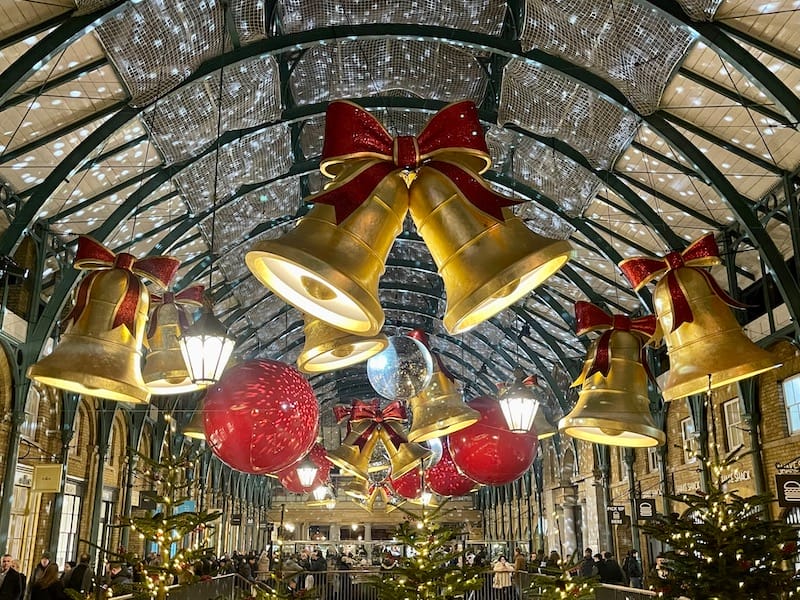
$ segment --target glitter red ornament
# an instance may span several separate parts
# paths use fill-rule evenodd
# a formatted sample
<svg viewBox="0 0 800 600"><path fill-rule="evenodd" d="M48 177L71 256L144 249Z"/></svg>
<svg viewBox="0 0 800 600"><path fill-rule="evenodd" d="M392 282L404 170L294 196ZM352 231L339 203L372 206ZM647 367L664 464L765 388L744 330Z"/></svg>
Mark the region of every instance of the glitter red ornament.
<svg viewBox="0 0 800 600"><path fill-rule="evenodd" d="M310 451L306 456L317 468L317 473L311 485L306 487L301 484L299 478L297 471L298 466L306 457L301 458L300 460L286 468L276 474L282 486L290 492L300 494L309 492L326 483L328 479L332 465L327 458L327 452L321 444L317 443L312 447Z"/></svg>
<svg viewBox="0 0 800 600"><path fill-rule="evenodd" d="M495 486L507 484L517 479L532 465L538 444L538 439L535 432L512 433L508 428L497 400L491 397L483 396L474 399L468 404L470 408L477 410L482 415L478 422L449 436L450 451L454 463L463 474L478 483Z"/></svg>
<svg viewBox="0 0 800 600"><path fill-rule="evenodd" d="M441 458L435 465L426 471L426 480L431 490L432 491L442 496L463 496L474 490L478 485L475 481L464 475L459 471L453 460L449 445L449 436L442 439L443 450Z"/></svg>
<svg viewBox="0 0 800 600"><path fill-rule="evenodd" d="M396 494L405 499L412 500L419 498L422 491L422 478L420 469L416 468L398 478L390 480L393 488Z"/></svg>
<svg viewBox="0 0 800 600"><path fill-rule="evenodd" d="M254 360L238 364L226 370L220 381L208 388L204 410L206 440L215 455L232 468L246 473L257 474L277 473L296 462L310 451L317 437L319 408L312 388L297 370L286 364L270 360Z"/></svg>

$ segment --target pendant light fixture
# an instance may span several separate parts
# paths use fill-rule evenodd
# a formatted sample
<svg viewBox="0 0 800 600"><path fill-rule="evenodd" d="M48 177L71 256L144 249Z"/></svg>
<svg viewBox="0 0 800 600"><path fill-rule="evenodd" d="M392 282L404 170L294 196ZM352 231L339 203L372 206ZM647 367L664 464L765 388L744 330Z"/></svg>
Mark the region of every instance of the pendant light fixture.
<svg viewBox="0 0 800 600"><path fill-rule="evenodd" d="M318 472L318 466L307 457L299 463L296 469L298 479L302 487L307 488L313 485L313 484Z"/></svg>
<svg viewBox="0 0 800 600"><path fill-rule="evenodd" d="M521 369L515 368L513 381L510 385L504 386L498 395L498 400L504 417L510 431L514 433L525 433L530 431L540 406L541 402L537 395L537 391L527 379Z"/></svg>
<svg viewBox="0 0 800 600"><path fill-rule="evenodd" d="M214 314L209 295L204 298L202 313L196 322L183 332L180 340L181 350L192 382L201 385L210 385L218 381L233 351L235 339L229 335L225 327ZM212 289L214 266L216 205L217 201L221 141L220 139L222 112L223 67L220 67L216 131L216 144L212 201L209 280L208 290ZM227 2L222 2L223 18L220 55L224 54L227 25Z"/></svg>

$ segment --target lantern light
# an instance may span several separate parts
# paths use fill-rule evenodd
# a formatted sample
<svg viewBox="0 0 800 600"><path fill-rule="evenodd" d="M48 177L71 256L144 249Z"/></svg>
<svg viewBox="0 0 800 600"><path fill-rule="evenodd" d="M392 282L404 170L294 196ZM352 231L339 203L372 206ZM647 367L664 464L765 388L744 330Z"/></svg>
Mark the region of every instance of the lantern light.
<svg viewBox="0 0 800 600"><path fill-rule="evenodd" d="M301 461L296 470L300 484L304 487L309 487L313 484L318 472L318 467L308 458L306 458Z"/></svg>
<svg viewBox="0 0 800 600"><path fill-rule="evenodd" d="M498 401L509 430L515 433L525 433L530 431L540 406L541 402L536 396L535 388L531 385L526 384L524 374L518 367L514 372L514 381L499 394Z"/></svg>

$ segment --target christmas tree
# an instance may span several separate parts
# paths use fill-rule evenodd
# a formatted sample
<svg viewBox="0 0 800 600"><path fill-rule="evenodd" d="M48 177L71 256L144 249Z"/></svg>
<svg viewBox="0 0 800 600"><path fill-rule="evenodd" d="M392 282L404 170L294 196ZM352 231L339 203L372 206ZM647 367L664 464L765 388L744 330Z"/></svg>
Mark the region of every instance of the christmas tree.
<svg viewBox="0 0 800 600"><path fill-rule="evenodd" d="M579 577L581 563L578 550L570 560L566 560L559 565L560 572L556 576L550 575L533 575L530 587L524 597L538 600L593 600L595 596L595 589L600 586L597 578L591 578Z"/></svg>
<svg viewBox="0 0 800 600"><path fill-rule="evenodd" d="M484 581L483 568L469 565L460 542L464 534L459 528L445 524L444 520L450 511L443 511L444 503L432 510L425 509L418 515L404 510L406 517L395 530L394 537L398 545L404 546L404 554L390 567L384 567L380 576L372 578L371 582L377 589L380 600L440 600L466 596L469 591L481 589Z"/></svg>
<svg viewBox="0 0 800 600"><path fill-rule="evenodd" d="M701 491L673 496L674 500L687 506L683 514L659 515L641 527L643 532L667 544L672 549L664 553L667 563L667 577L659 587L665 598L689 597L694 600L772 600L800 593L800 587L794 579L793 559L796 553L797 531L785 522L768 519L766 508L773 500L770 495L741 496L728 488L738 456L736 452L723 461L708 465L712 475L707 492Z"/></svg>
<svg viewBox="0 0 800 600"><path fill-rule="evenodd" d="M157 508L152 515L122 517L122 526L129 526L132 533L138 533L140 538L155 543L157 560L144 566L141 582L132 583L123 593L133 591L134 595L164 598L168 587L176 583L188 583L196 579L193 570L193 566L213 557L213 549L206 546L208 536L221 513L203 511L181 510L190 499L189 492L194 483L188 474L195 464L196 452L187 449L177 455L172 455L170 440L171 436L167 434L167 445L164 458L159 462L137 452L137 474L153 491ZM192 534L195 541L188 547L182 547L186 537ZM136 558L131 555L122 558L134 565ZM119 594L120 590L112 590L114 596Z"/></svg>

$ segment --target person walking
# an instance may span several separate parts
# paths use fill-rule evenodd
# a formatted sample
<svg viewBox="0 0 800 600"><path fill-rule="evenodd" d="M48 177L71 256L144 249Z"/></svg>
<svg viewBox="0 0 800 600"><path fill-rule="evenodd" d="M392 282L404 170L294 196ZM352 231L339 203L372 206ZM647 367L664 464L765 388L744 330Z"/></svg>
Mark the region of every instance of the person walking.
<svg viewBox="0 0 800 600"><path fill-rule="evenodd" d="M30 600L68 600L64 591L64 587L60 579L58 565L48 560L48 564L43 570L41 575L30 585Z"/></svg>
<svg viewBox="0 0 800 600"><path fill-rule="evenodd" d="M579 577L590 578L597 575L597 570L592 549L590 548L585 548L584 557L580 565L579 572Z"/></svg>
<svg viewBox="0 0 800 600"><path fill-rule="evenodd" d="M24 591L20 574L12 567L13 557L9 554L4 554L0 560L0 600L20 600Z"/></svg>
<svg viewBox="0 0 800 600"><path fill-rule="evenodd" d="M514 582L518 595L521 596L523 589L523 578L526 571L527 563L525 555L520 548L517 548L514 556Z"/></svg>
<svg viewBox="0 0 800 600"><path fill-rule="evenodd" d="M618 562L613 557L612 552L606 551L603 555L603 561L598 567L601 583L623 585L626 583L624 574Z"/></svg>
<svg viewBox="0 0 800 600"><path fill-rule="evenodd" d="M83 595L89 594L93 591L94 585L94 574L89 564L90 558L86 552L79 556L78 563L69 574L68 578L64 580L64 585L65 589L71 589Z"/></svg>
<svg viewBox="0 0 800 600"><path fill-rule="evenodd" d="M494 600L512 600L513 596L512 575L514 571L514 566L506 561L505 555L500 555L495 563L493 567L493 596Z"/></svg>
<svg viewBox="0 0 800 600"><path fill-rule="evenodd" d="M628 581L628 585L633 588L639 589L643 589L643 572L641 564L638 557L638 551L632 548L628 553L622 566L623 571Z"/></svg>

